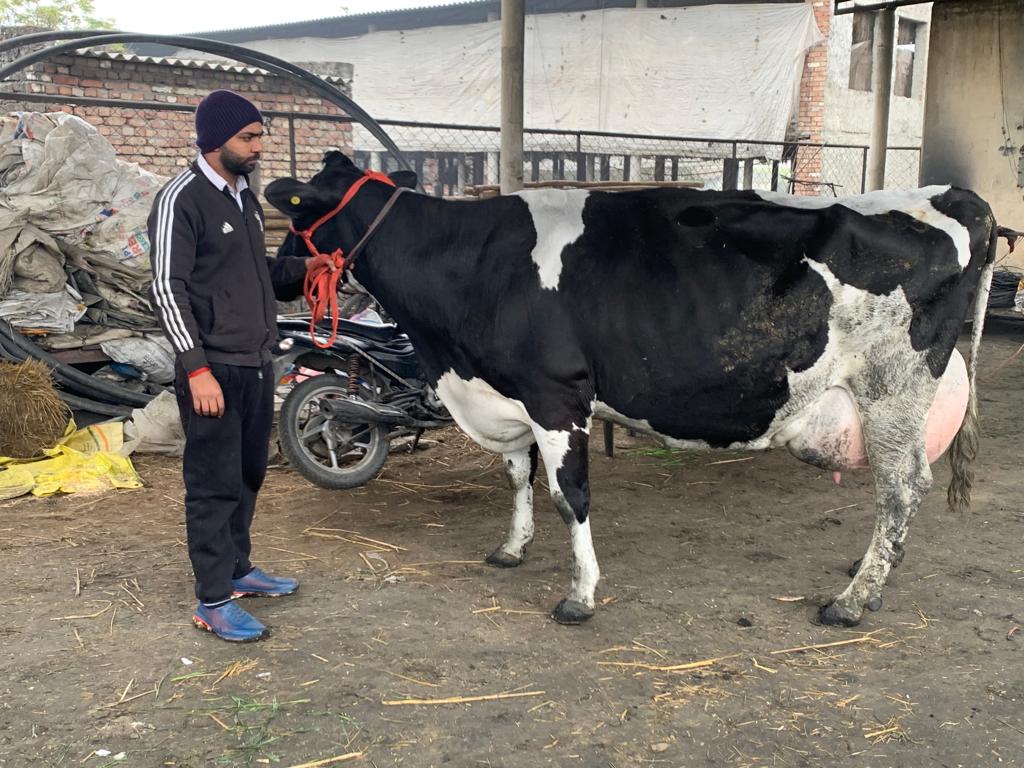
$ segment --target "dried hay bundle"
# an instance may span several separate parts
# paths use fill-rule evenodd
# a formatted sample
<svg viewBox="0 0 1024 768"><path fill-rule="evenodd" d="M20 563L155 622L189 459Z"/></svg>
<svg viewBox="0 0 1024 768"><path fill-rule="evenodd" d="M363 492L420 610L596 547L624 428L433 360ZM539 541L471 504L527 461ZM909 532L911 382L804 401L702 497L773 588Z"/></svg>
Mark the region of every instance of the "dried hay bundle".
<svg viewBox="0 0 1024 768"><path fill-rule="evenodd" d="M40 361L27 360L19 364L0 361L0 456L19 458L30 458L40 455L43 449L53 447L64 434L69 420L69 410L57 393L52 380L50 368Z"/></svg>

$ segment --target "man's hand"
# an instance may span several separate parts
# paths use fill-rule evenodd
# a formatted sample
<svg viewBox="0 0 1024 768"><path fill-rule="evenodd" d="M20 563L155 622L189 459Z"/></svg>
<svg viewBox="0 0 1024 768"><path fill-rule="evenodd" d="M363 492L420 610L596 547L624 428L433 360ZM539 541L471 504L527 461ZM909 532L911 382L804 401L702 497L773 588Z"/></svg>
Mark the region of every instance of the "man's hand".
<svg viewBox="0 0 1024 768"><path fill-rule="evenodd" d="M214 417L221 417L225 409L223 394L220 385L211 371L207 370L188 378L195 412L200 415Z"/></svg>
<svg viewBox="0 0 1024 768"><path fill-rule="evenodd" d="M324 267L328 268L330 272L335 272L338 268L332 255L326 254L319 254L318 256L306 258L306 268L307 272L315 270Z"/></svg>

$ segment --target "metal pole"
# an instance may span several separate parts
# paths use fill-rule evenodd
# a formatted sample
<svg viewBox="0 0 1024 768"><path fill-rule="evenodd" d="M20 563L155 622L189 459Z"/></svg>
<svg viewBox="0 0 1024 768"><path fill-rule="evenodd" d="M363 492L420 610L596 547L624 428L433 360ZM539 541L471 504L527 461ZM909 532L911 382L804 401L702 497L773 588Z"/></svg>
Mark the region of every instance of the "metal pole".
<svg viewBox="0 0 1024 768"><path fill-rule="evenodd" d="M289 144L290 172L293 178L297 178L296 139L294 117L290 114L288 118Z"/></svg>
<svg viewBox="0 0 1024 768"><path fill-rule="evenodd" d="M872 86L874 94L874 117L870 136L867 183L868 191L883 189L885 182L885 171L888 140L888 129L891 99L894 50L895 16L895 8L888 8L877 13L875 29L875 42L873 55L874 67Z"/></svg>
<svg viewBox="0 0 1024 768"><path fill-rule="evenodd" d="M525 0L501 0L501 80L502 84L501 113L501 161L500 188L502 194L508 194L523 188L524 63L525 23Z"/></svg>

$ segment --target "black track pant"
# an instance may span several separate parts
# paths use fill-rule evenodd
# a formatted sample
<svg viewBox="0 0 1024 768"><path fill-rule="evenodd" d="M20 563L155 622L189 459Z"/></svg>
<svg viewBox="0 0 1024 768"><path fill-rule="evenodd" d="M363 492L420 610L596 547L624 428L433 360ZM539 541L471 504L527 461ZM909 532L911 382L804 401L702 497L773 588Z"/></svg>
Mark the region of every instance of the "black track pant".
<svg viewBox="0 0 1024 768"><path fill-rule="evenodd" d="M183 464L188 549L196 580L196 596L201 601L211 603L227 599L232 593L232 578L239 578L251 570L250 556L251 550L250 531L257 495L265 476L273 414L274 375L270 364L260 368L211 363L210 367L223 392L226 410L220 418L201 416L194 411L187 375L181 365L177 366L175 386L179 410L186 437Z"/></svg>

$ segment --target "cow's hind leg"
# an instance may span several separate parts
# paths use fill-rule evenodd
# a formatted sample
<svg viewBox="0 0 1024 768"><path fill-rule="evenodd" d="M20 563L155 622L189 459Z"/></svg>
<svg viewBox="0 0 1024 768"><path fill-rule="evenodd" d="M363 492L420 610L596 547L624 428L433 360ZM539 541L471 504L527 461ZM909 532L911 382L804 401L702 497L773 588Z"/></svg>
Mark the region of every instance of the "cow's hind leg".
<svg viewBox="0 0 1024 768"><path fill-rule="evenodd" d="M488 564L500 567L515 567L521 564L525 556L526 548L533 539L534 531L533 506L533 485L538 463L538 447L534 443L529 448L510 453L504 454L506 473L514 493L514 508L509 533L504 543L485 559Z"/></svg>
<svg viewBox="0 0 1024 768"><path fill-rule="evenodd" d="M553 502L570 531L573 553L572 578L570 591L553 610L552 617L562 624L579 624L593 616L595 604L594 595L600 574L591 536L589 515L590 499L588 472L588 430L574 426L569 431L555 431L535 430L547 473Z"/></svg>
<svg viewBox="0 0 1024 768"><path fill-rule="evenodd" d="M895 406L891 403L862 409L865 439L876 485L876 519L871 541L849 586L829 604L820 609L819 618L823 623L850 626L858 625L865 607L877 611L881 606L881 594L890 570L902 561L909 524L932 483L932 477L925 450L924 435L924 415L916 413L921 407L916 403L903 403Z"/></svg>

